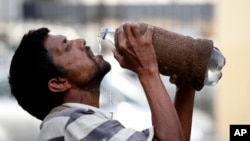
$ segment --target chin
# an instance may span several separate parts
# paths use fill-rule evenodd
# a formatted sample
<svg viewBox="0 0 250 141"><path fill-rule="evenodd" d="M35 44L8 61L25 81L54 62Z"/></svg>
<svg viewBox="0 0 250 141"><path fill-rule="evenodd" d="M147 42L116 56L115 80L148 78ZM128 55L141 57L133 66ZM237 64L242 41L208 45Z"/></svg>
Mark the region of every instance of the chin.
<svg viewBox="0 0 250 141"><path fill-rule="evenodd" d="M101 62L100 62L97 68L97 70L95 76L96 79L102 80L107 73L111 70L111 66L110 63L104 60Z"/></svg>
<svg viewBox="0 0 250 141"><path fill-rule="evenodd" d="M111 66L110 63L104 60L103 61L102 71L106 74L111 70Z"/></svg>

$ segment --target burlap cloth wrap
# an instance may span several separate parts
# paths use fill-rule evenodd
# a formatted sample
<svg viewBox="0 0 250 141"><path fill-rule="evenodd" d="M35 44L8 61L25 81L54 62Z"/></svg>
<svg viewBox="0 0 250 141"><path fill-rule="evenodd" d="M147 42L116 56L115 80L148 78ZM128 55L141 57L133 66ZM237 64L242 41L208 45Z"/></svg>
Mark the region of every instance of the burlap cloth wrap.
<svg viewBox="0 0 250 141"><path fill-rule="evenodd" d="M160 73L163 75L171 76L172 74L176 74L180 78L186 83L191 83L193 87L197 90L201 90L203 88L207 66L213 47L213 43L211 40L203 39L195 39L189 36L185 36L174 32L168 31L159 27L154 26L153 37L153 43L155 50ZM141 32L144 33L148 25L148 24L144 23L140 23Z"/></svg>

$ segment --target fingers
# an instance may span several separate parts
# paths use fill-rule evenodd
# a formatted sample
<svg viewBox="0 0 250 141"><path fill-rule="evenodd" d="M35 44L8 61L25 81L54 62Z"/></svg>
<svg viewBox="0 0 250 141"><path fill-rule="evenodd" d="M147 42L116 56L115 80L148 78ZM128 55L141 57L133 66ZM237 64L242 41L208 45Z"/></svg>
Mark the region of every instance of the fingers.
<svg viewBox="0 0 250 141"><path fill-rule="evenodd" d="M139 39L141 35L140 31L140 27L139 24L134 23L132 24L131 25L131 30L133 34L136 39Z"/></svg>
<svg viewBox="0 0 250 141"><path fill-rule="evenodd" d="M119 53L116 49L113 49L112 51L115 59L120 63L120 62L122 59L122 55L120 54Z"/></svg>
<svg viewBox="0 0 250 141"><path fill-rule="evenodd" d="M125 23L124 25L123 23L123 28L125 35L127 38L129 43L131 43L135 42L134 35L131 27L131 23Z"/></svg>
<svg viewBox="0 0 250 141"><path fill-rule="evenodd" d="M191 90L192 88L194 90L191 84L192 83L189 83L182 78L176 75L177 74L172 74L169 79L170 83L175 84L178 89L187 89L187 88Z"/></svg>
<svg viewBox="0 0 250 141"><path fill-rule="evenodd" d="M120 50L120 49L125 47L126 45L127 39L123 29L123 25L120 26L120 27L116 29L115 44L115 45L118 50L119 52ZM120 51L119 53L121 53Z"/></svg>
<svg viewBox="0 0 250 141"><path fill-rule="evenodd" d="M112 50L114 57L118 62L122 68L123 66L124 68L125 63L124 65L125 62L123 60L123 56L115 49L113 50Z"/></svg>
<svg viewBox="0 0 250 141"><path fill-rule="evenodd" d="M145 36L146 40L147 38L150 43L152 40L153 30L153 26L151 25L148 26L146 32L145 31L144 35L142 35L141 31L140 26L138 23L127 23L123 24L123 29L125 33L126 37L127 37L129 42L132 43L136 40L139 40L142 36Z"/></svg>
<svg viewBox="0 0 250 141"><path fill-rule="evenodd" d="M147 38L150 43L152 40L153 32L153 28L155 28L151 25L150 24L147 28L147 31L145 33L146 40Z"/></svg>
<svg viewBox="0 0 250 141"><path fill-rule="evenodd" d="M118 50L119 54L123 55L126 54L130 54L128 55L133 56L133 51L130 49L136 45L133 44L137 43L132 32L131 25L130 23L126 23L124 24L120 27L118 31L118 35L116 36L118 36L119 48Z"/></svg>

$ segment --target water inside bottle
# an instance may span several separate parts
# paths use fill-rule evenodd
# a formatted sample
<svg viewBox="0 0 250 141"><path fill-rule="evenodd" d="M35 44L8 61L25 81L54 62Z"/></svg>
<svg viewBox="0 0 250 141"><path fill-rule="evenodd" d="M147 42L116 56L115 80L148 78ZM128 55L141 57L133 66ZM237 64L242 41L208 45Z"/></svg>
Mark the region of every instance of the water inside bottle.
<svg viewBox="0 0 250 141"><path fill-rule="evenodd" d="M206 74L204 84L207 85L212 85L210 86L216 85L221 78L222 77L222 73L221 71L225 64L225 58L219 50L218 48L214 47L211 54L209 62L208 62Z"/></svg>

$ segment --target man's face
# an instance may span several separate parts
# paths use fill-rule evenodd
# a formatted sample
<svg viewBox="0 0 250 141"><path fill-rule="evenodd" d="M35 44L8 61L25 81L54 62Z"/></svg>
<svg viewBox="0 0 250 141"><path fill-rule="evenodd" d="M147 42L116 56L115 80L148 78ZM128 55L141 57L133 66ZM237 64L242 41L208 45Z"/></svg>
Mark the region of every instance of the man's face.
<svg viewBox="0 0 250 141"><path fill-rule="evenodd" d="M109 63L104 60L103 59L101 55L94 56L90 48L85 46L86 44L85 40L81 39L71 40L67 40L65 36L59 35L49 35L46 39L44 44L49 53L54 63L57 67L61 67L63 68L68 72L65 77L66 77L71 84L76 86L77 87L81 87L95 81L101 81L105 74L109 71L111 67Z"/></svg>

